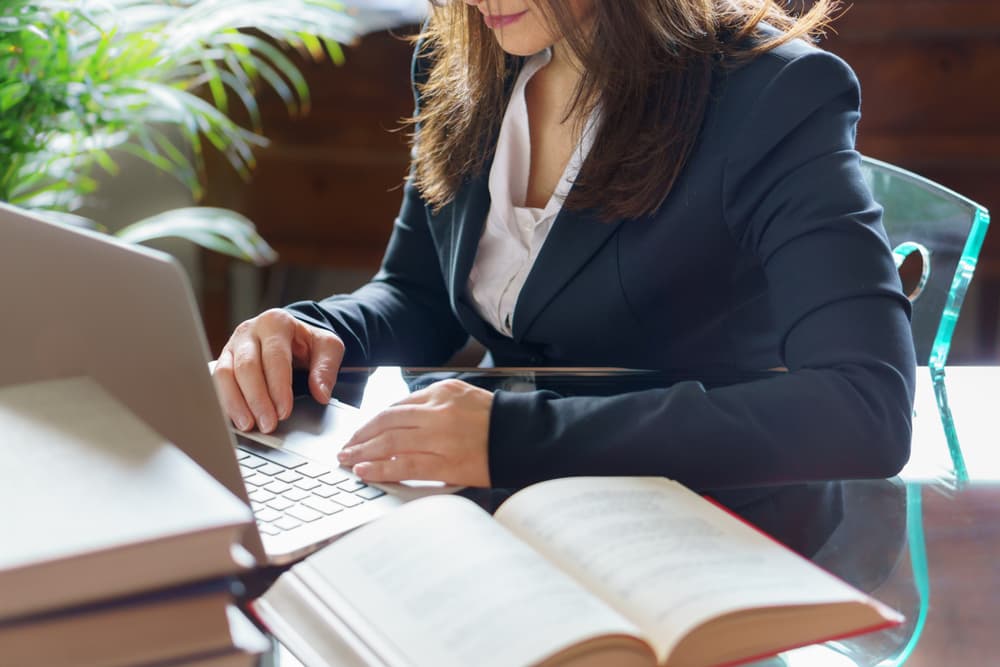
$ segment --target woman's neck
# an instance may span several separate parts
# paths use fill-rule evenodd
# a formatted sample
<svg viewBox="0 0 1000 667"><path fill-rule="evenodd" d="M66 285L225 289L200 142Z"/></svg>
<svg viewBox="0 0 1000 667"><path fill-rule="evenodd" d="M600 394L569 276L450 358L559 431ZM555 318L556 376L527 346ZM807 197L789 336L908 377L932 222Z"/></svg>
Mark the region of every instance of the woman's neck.
<svg viewBox="0 0 1000 667"><path fill-rule="evenodd" d="M578 85L583 75L582 68L575 56L564 42L560 42L551 47L551 59L542 69L538 71L529 83L529 95L544 104L556 106L561 116L566 114L573 99Z"/></svg>
<svg viewBox="0 0 1000 667"><path fill-rule="evenodd" d="M583 76L582 66L576 56L565 41L561 41L552 46L552 57L547 67L547 77L552 84L562 90L574 90Z"/></svg>

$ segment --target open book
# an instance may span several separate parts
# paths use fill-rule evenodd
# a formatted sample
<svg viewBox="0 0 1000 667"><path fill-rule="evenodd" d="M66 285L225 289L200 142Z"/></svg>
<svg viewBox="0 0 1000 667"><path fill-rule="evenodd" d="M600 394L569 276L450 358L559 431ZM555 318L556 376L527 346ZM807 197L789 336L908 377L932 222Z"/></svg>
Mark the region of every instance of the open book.
<svg viewBox="0 0 1000 667"><path fill-rule="evenodd" d="M664 478L571 478L546 481L521 490L506 501L492 517L469 500L452 495L420 499L326 547L283 574L251 607L268 627L307 667L330 665L469 665L515 667L531 665L617 665L693 667L736 664L794 647L900 624L902 616L829 574L692 491Z"/></svg>

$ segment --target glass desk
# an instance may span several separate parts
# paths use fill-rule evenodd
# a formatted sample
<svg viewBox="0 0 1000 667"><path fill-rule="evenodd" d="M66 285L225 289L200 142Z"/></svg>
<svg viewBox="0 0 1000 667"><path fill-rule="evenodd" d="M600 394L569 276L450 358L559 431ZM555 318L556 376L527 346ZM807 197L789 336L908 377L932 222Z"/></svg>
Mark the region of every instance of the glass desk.
<svg viewBox="0 0 1000 667"><path fill-rule="evenodd" d="M928 368L919 368L911 460L897 479L845 481L795 490L789 516L759 520L752 504L736 510L840 577L904 613L907 620L902 626L852 639L801 648L752 665L756 667L838 667L871 666L947 667L999 665L1000 637L994 617L1000 605L1000 425L992 421L1000 388L1000 367L950 367L947 373L947 388L969 480L958 480L938 414ZM433 380L456 376L491 389L529 390L537 386L566 394L607 394L668 384L674 379L655 372L583 369L409 369L385 368L373 373L366 369L347 370L338 381L335 397L373 412ZM507 494L499 490L462 492L489 509L503 501ZM280 645L264 664L297 667L301 664ZM706 385L730 383L730 377L704 378Z"/></svg>

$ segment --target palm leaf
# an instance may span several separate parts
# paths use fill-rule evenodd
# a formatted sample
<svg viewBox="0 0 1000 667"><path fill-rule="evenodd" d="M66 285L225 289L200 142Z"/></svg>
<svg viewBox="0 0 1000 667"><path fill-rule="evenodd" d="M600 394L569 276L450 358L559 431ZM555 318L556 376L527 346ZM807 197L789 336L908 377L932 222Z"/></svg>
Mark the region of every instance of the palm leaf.
<svg viewBox="0 0 1000 667"><path fill-rule="evenodd" d="M254 150L267 143L260 135L260 112L255 98L263 87L273 89L292 112L308 109L309 93L305 78L279 45L298 46L317 59L325 52L339 58L339 44L357 37L357 23L341 3L329 0L83 0L10 0L0 4L0 200L16 199L25 205L47 205L69 210L95 189L94 170L115 171L113 149L130 153L178 177L198 197L205 140L221 152L238 172L246 176L254 164ZM229 117L230 96L235 96L248 113L252 129L244 128ZM163 132L148 129L166 126L177 127L179 140L165 140Z"/></svg>
<svg viewBox="0 0 1000 667"><path fill-rule="evenodd" d="M261 266L273 263L277 258L277 253L260 237L251 221L238 213L224 209L209 207L185 207L158 214L129 225L115 233L116 237L131 243L143 243L151 240L169 237L183 238L202 246Z"/></svg>

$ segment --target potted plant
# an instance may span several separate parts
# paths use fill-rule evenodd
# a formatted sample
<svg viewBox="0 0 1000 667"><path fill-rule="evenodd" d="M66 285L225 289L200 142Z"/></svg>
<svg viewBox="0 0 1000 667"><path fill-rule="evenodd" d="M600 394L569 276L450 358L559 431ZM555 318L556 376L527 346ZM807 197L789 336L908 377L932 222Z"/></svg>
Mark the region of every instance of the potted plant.
<svg viewBox="0 0 1000 667"><path fill-rule="evenodd" d="M132 155L179 179L197 199L201 194L201 176L206 145L222 152L235 169L245 175L254 165L253 151L267 142L261 135L256 95L265 86L280 95L292 114L307 110L310 96L303 76L281 47L293 47L315 58L343 59L339 44L356 38L358 27L354 15L336 0L12 0L0 5L0 199L62 221L98 227L75 212L99 186L98 173L116 174L120 156ZM274 260L273 250L258 236L251 222L233 211L204 207L185 207L156 215L116 231L115 235L135 243L166 236L181 236L203 246L261 264ZM249 121L243 126L229 115L238 104Z"/></svg>

